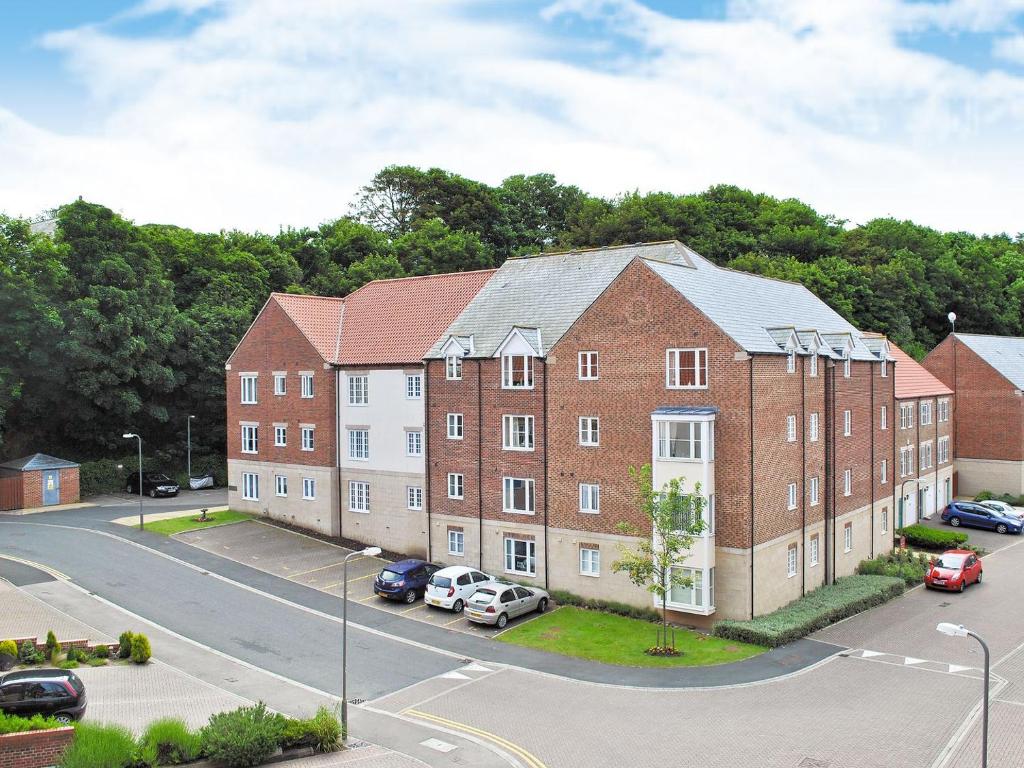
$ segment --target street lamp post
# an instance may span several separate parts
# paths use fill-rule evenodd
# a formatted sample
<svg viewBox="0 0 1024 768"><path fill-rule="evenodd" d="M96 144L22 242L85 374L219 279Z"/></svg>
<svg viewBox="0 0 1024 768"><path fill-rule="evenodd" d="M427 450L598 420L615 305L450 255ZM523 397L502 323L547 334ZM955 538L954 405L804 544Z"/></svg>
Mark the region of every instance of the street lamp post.
<svg viewBox="0 0 1024 768"><path fill-rule="evenodd" d="M958 637L970 636L977 640L984 650L984 680L982 738L982 753L981 768L987 768L987 763L989 719L990 653L989 647L979 635L961 625L945 622L937 624L936 630L949 636Z"/></svg>
<svg viewBox="0 0 1024 768"><path fill-rule="evenodd" d="M189 482L192 476L191 469L191 437L190 433L191 429L191 421L195 419L195 415L189 415L187 421L187 475Z"/></svg>
<svg viewBox="0 0 1024 768"><path fill-rule="evenodd" d="M342 671L342 724L343 732L346 739L348 734L347 699L347 609L348 601L347 592L348 588L347 567L349 559L358 556L373 557L381 554L381 547L368 547L360 551L354 551L345 556L343 560L343 606L342 629L343 654Z"/></svg>
<svg viewBox="0 0 1024 768"><path fill-rule="evenodd" d="M140 435L133 433L124 433L122 438L129 439L134 438L138 440L138 476L139 508L139 527L141 531L144 527L143 506L143 471L142 448L142 439Z"/></svg>

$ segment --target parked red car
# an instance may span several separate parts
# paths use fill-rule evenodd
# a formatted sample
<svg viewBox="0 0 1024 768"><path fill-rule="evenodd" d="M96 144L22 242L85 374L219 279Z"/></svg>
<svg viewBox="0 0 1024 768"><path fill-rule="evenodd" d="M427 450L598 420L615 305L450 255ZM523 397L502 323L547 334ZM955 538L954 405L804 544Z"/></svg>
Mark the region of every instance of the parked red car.
<svg viewBox="0 0 1024 768"><path fill-rule="evenodd" d="M983 574L981 559L971 550L952 549L945 552L931 564L925 578L926 587L931 588L963 592L966 587L973 583L981 583Z"/></svg>

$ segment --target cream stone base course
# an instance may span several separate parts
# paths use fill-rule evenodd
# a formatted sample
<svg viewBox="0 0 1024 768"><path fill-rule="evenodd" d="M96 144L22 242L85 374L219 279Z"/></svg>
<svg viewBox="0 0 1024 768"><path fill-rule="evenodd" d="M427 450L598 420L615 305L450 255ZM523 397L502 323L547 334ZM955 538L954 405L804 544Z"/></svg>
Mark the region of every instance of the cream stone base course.
<svg viewBox="0 0 1024 768"><path fill-rule="evenodd" d="M337 468L321 467L233 459L228 461L228 506L234 510L262 515L331 536L339 536L338 500L339 496ZM256 473L259 477L259 500L242 499L242 473ZM302 499L302 478L314 478L316 488L316 498L311 500ZM275 475L287 476L287 497L276 496Z"/></svg>
<svg viewBox="0 0 1024 768"><path fill-rule="evenodd" d="M1024 462L966 458L958 457L955 462L958 475L958 495L971 498L982 491L990 491L995 494L1009 493L1015 495L1024 494Z"/></svg>
<svg viewBox="0 0 1024 768"><path fill-rule="evenodd" d="M379 546L389 551L419 558L427 558L427 519L425 510L408 510L408 487L424 488L425 483L424 474L342 468L341 473L341 536L368 545ZM348 485L350 481L368 482L370 487L370 508L368 512L350 511Z"/></svg>

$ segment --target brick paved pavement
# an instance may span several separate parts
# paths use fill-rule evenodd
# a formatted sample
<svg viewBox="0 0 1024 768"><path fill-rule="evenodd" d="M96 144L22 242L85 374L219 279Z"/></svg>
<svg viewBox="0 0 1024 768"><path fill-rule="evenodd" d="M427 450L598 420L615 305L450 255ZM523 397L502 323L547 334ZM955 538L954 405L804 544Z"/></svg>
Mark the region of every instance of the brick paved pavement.
<svg viewBox="0 0 1024 768"><path fill-rule="evenodd" d="M100 642L114 642L116 638L111 637L67 615L51 610L47 605L0 578L0 639L28 637L36 637L40 640L45 640L48 630L52 629L60 642L81 639Z"/></svg>

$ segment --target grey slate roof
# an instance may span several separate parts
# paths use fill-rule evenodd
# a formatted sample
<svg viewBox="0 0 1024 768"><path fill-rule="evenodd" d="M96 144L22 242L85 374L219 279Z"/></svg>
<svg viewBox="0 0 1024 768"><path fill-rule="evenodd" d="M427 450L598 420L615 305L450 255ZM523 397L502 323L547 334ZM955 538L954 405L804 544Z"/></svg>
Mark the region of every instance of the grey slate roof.
<svg viewBox="0 0 1024 768"><path fill-rule="evenodd" d="M977 354L1017 388L1024 390L1024 338L956 333L956 340L964 344Z"/></svg>
<svg viewBox="0 0 1024 768"><path fill-rule="evenodd" d="M79 467L79 464L40 453L37 453L32 455L13 460L0 464L0 469L14 470L24 472L42 470Z"/></svg>

